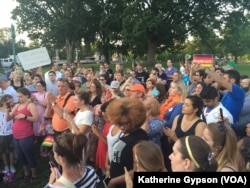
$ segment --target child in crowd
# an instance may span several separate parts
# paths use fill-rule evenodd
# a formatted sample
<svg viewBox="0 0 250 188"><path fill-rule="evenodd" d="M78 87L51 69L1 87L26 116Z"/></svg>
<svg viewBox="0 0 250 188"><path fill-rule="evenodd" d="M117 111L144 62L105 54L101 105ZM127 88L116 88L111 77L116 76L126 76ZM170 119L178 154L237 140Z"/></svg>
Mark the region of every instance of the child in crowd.
<svg viewBox="0 0 250 188"><path fill-rule="evenodd" d="M0 153L1 153L4 165L4 171L7 172L15 173L16 171L15 167L14 166L15 157L14 154L14 148L12 140L13 135L12 130L12 128L13 120L7 121L6 118L8 112L11 111L13 98L11 95L5 94L7 95L3 95L0 100Z"/></svg>

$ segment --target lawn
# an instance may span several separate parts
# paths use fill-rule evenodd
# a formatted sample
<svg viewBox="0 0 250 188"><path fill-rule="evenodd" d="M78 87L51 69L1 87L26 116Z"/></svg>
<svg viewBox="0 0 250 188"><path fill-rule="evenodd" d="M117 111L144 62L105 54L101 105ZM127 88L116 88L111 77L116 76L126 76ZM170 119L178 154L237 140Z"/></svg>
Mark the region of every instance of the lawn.
<svg viewBox="0 0 250 188"><path fill-rule="evenodd" d="M236 66L236 70L238 70L239 71L241 75L248 75L250 78L250 64L237 64Z"/></svg>
<svg viewBox="0 0 250 188"><path fill-rule="evenodd" d="M15 181L9 184L0 184L0 187L11 188L25 188L29 187L36 188L41 188L45 186L48 181L49 176L50 172L50 168L48 163L49 161L49 157L41 157L40 154L40 145L41 141L38 141L38 142L34 144L35 151L35 155L38 163L38 165L37 169L39 177L40 177L39 180L35 181L36 182L31 182L23 180L19 177L21 177L23 172L21 168L18 164L15 164L16 169L17 171L15 175ZM3 165L1 160L1 162L1 168Z"/></svg>

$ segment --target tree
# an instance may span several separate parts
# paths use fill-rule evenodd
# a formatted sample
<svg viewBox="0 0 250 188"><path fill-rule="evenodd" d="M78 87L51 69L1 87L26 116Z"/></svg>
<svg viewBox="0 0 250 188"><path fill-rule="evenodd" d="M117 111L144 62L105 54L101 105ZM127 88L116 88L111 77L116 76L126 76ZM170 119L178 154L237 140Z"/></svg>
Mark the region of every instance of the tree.
<svg viewBox="0 0 250 188"><path fill-rule="evenodd" d="M140 54L147 50L148 57L147 62L153 64L155 55L157 49L172 51L181 47L183 43L187 38L189 33L193 33L196 31L202 30L206 32L206 25L213 26L218 16L227 16L228 10L224 7L239 7L241 0L219 0L215 1L211 0L207 1L201 0L188 0L184 1L174 0L157 1L151 0L152 1L144 0L146 1L136 0L125 0L126 7L122 15L123 17L123 23L122 38L123 43L128 43L132 48L134 45L135 53ZM249 7L249 2L245 2L244 6Z"/></svg>
<svg viewBox="0 0 250 188"><path fill-rule="evenodd" d="M128 49L127 46L121 43L121 39L122 21L121 12L123 12L124 6L122 2L123 1L111 0L99 0L98 5L96 5L94 9L94 7L91 8L94 10L98 10L99 14L95 14L95 20L98 24L97 27L96 47L103 53L105 60L103 60L109 62L110 53L120 51L118 52L127 53Z"/></svg>
<svg viewBox="0 0 250 188"><path fill-rule="evenodd" d="M250 1L234 0L181 0L166 0L162 1L152 0L123 0L119 1L115 0L49 0L16 0L20 4L13 12L13 19L17 20L20 31L27 31L32 39L40 39L42 45L58 48L66 47L68 62L71 62L72 58L73 48L80 45L83 38L86 45L95 45L101 49L108 60L109 58L109 52L113 50L118 50L124 53L131 51L136 55L143 55L147 52L147 63L154 64L156 52L166 51L176 53L183 48L183 44L190 34L202 38L202 34L213 31L213 28L218 28L229 14L231 9L236 10L239 14L243 14L243 8L249 9L250 5Z"/></svg>
<svg viewBox="0 0 250 188"><path fill-rule="evenodd" d="M12 11L12 18L17 21L18 27L19 30L29 32L28 36L32 39L41 39L41 45L47 46L49 45L55 48L66 48L67 58L68 63L72 62L72 57L73 49L76 43L80 43L83 37L86 43L95 39L95 31L93 31L93 25L91 18L92 10L88 8L97 1L93 0L91 1L73 0L75 1L67 0L52 0L54 1L46 0L42 0L38 1L34 0L16 0L20 4Z"/></svg>
<svg viewBox="0 0 250 188"><path fill-rule="evenodd" d="M12 54L12 44L11 37L10 28L1 28L0 31L0 56L1 58L5 58L10 57L8 56Z"/></svg>
<svg viewBox="0 0 250 188"><path fill-rule="evenodd" d="M222 41L222 45L225 49L225 53L230 54L232 54L232 57L233 55L235 60L237 63L238 57L242 56L248 52L250 48L250 25L249 27L250 19L250 15L244 16L237 11L234 11L230 13L229 17L225 20L226 22L225 27L221 29Z"/></svg>

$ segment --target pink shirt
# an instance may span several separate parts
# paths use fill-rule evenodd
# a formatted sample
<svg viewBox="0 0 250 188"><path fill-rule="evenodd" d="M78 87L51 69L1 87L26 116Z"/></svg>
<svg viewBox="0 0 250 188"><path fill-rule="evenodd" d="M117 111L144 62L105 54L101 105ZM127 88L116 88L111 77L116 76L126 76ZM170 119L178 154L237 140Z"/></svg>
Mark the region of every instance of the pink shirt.
<svg viewBox="0 0 250 188"><path fill-rule="evenodd" d="M13 137L16 139L20 139L28 137L34 135L33 127L33 123L25 119L17 119L19 120L14 120L14 123L12 128L13 132ZM14 112L14 116L20 113L25 114L23 115L31 116L31 114L28 110L28 105L30 104L27 104L23 109L19 110L18 109Z"/></svg>

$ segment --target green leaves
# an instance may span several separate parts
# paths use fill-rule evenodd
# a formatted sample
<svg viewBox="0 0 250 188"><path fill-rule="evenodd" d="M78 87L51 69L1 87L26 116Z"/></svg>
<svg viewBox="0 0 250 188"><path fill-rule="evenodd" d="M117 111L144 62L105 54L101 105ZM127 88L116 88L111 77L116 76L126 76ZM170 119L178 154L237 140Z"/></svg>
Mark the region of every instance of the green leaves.
<svg viewBox="0 0 250 188"><path fill-rule="evenodd" d="M17 0L20 4L13 12L12 18L17 20L19 31L27 31L32 39L40 39L44 45L49 45L63 48L66 44L66 40L68 48L80 47L82 38L87 46L95 44L105 55L107 59L110 54L117 50L123 53L130 51L136 54L141 55L147 54L152 55L150 62L155 58L155 52L161 52L162 50L177 51L182 48L189 34L192 34L203 40L210 37L214 28L218 29L232 22L230 13L233 9L238 13L234 17L241 18L245 10L249 10L250 6L250 1L234 0L164 0L162 1L156 0L67 0ZM241 21L240 23L246 23Z"/></svg>

